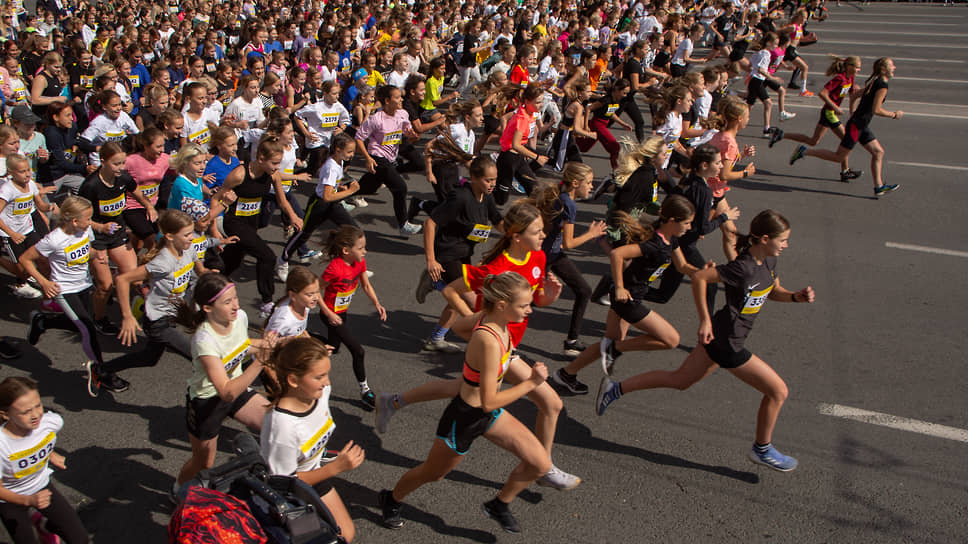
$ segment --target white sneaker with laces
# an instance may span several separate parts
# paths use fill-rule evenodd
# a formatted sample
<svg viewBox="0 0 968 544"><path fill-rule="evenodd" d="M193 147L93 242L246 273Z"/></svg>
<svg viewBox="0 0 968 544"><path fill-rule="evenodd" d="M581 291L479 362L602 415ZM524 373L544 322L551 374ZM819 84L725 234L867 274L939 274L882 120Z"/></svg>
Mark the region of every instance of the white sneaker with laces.
<svg viewBox="0 0 968 544"><path fill-rule="evenodd" d="M284 261L280 262L277 261L275 272L276 278L280 281L284 283L287 281L289 270L289 263Z"/></svg>
<svg viewBox="0 0 968 544"><path fill-rule="evenodd" d="M422 229L422 225L416 224L407 221L400 227L399 231L401 235L405 235L407 236L419 233Z"/></svg>
<svg viewBox="0 0 968 544"><path fill-rule="evenodd" d="M581 483L581 478L563 471L554 465L552 465L550 470L535 482L539 485L564 491L573 489Z"/></svg>
<svg viewBox="0 0 968 544"><path fill-rule="evenodd" d="M794 118L798 114L784 111L780 111L779 117L780 121L786 121Z"/></svg>

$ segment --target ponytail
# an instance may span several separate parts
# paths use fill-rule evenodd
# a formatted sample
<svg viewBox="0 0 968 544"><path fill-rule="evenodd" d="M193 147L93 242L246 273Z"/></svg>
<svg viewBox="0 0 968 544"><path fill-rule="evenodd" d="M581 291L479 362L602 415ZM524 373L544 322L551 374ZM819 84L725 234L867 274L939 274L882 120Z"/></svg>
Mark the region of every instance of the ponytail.
<svg viewBox="0 0 968 544"><path fill-rule="evenodd" d="M764 236L771 238L775 238L790 229L790 223L783 215L771 209L767 209L757 214L751 222L749 234L743 235L738 235L735 248L739 254L749 250L758 240Z"/></svg>

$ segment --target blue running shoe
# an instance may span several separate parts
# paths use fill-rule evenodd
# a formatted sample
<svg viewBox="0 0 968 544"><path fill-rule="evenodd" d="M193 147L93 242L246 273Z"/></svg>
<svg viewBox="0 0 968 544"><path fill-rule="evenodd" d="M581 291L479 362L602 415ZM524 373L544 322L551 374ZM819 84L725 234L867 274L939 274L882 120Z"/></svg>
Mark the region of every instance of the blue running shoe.
<svg viewBox="0 0 968 544"><path fill-rule="evenodd" d="M885 195L898 189L900 184L885 184L881 186L874 189L875 197L879 197Z"/></svg>
<svg viewBox="0 0 968 544"><path fill-rule="evenodd" d="M608 406L622 396L620 382L613 381L606 375L600 383L596 399L596 414L601 417Z"/></svg>
<svg viewBox="0 0 968 544"><path fill-rule="evenodd" d="M759 453L754 445L749 454L749 460L755 464L760 464L781 472L788 472L793 470L797 467L798 463L797 459L785 455L781 453L771 444L765 452Z"/></svg>
<svg viewBox="0 0 968 544"><path fill-rule="evenodd" d="M805 145L799 145L791 157L789 162L791 166L798 160L805 156L805 152L807 148Z"/></svg>
<svg viewBox="0 0 968 544"><path fill-rule="evenodd" d="M526 190L525 189L519 182L515 180L516 181L512 181L512 187L514 191L520 194L526 194Z"/></svg>

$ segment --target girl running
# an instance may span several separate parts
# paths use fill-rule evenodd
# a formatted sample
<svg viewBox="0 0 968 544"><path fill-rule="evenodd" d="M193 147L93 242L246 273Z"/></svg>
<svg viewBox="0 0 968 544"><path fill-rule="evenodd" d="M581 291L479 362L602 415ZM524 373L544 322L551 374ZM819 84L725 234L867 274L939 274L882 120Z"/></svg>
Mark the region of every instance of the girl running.
<svg viewBox="0 0 968 544"><path fill-rule="evenodd" d="M520 105L508 122L500 139L501 151L497 160L498 177L494 197L497 205L503 205L507 202L513 180L517 180L524 188L526 193L530 193L536 182L535 170L543 166L549 158L527 146L533 146L537 136L537 116L540 111L544 92L540 85L530 84L521 92Z"/></svg>
<svg viewBox="0 0 968 544"><path fill-rule="evenodd" d="M5 255L12 261L12 265L8 270L17 277L18 283L12 290L15 295L23 298L34 299L42 297L42 293L27 283L30 276L18 261L27 250L48 234L49 229L47 224L35 210L45 214L56 208L46 202L43 195L49 193L50 189L41 191L31 179L31 170L29 160L23 155L16 153L5 156L8 181L0 184L0 241L2 241Z"/></svg>
<svg viewBox="0 0 968 544"><path fill-rule="evenodd" d="M0 431L0 451L3 461L0 467L0 518L15 544L27 544L39 542L31 512L35 508L46 520L47 535L44 541L56 540L60 537L68 544L80 544L89 542L87 532L78 515L70 503L54 485L50 478L53 471L51 467L66 471L66 457L54 451L58 432L62 430L64 423L60 415L44 410L36 382L27 377L9 377L0 382L0 417L3 421Z"/></svg>
<svg viewBox="0 0 968 544"><path fill-rule="evenodd" d="M308 268L303 266L295 266L289 272L286 282L286 296L276 304L272 314L266 324L265 329L276 333L280 339L308 336L307 325L309 310L317 308L320 298L320 289L317 276Z"/></svg>
<svg viewBox="0 0 968 544"><path fill-rule="evenodd" d="M679 139L684 136L701 135L701 129L697 134L693 134L690 129L684 128L683 123L683 114L689 112L693 104L693 95L686 86L678 85L667 91L661 99L661 104L653 120L656 135L662 137L668 151L662 168L667 169L671 163L673 155L677 155L676 163L680 163L680 170L683 162L687 162L693 150L686 148Z"/></svg>
<svg viewBox="0 0 968 544"><path fill-rule="evenodd" d="M401 514L402 502L408 495L426 483L439 480L456 468L477 437L482 436L516 456L520 461L497 496L483 505L485 514L498 522L505 531L516 534L521 532L520 526L508 507L510 502L540 476L549 470L551 463L547 453L532 432L503 408L545 384L547 369L543 363L536 363L527 378L511 388L501 392L500 387L511 362L513 342L507 325L525 320L531 311L532 295L529 282L515 272L505 272L497 276L487 275L482 285L484 315L475 327L470 339L463 367L463 382L439 421L436 438L425 462L404 474L393 489L381 491L379 498L383 513L383 522L388 528L399 529L405 524Z"/></svg>
<svg viewBox="0 0 968 544"><path fill-rule="evenodd" d="M766 89L773 89L778 95L781 122L793 117L785 111L785 100L786 90L782 85L782 81L771 73L771 53L780 41L774 32L767 32L761 40L761 49L753 54L750 60L750 77L748 82L746 102L751 107L759 100L764 106L764 115L763 134L770 136L770 141L774 143L783 135L779 128L771 126L771 112L773 103Z"/></svg>
<svg viewBox="0 0 968 544"><path fill-rule="evenodd" d="M872 72L865 85L859 103L848 121L840 145L836 151L809 149L804 145L798 146L790 160L791 165L804 156L814 156L828 161L844 163L858 141L871 155L871 168L874 186L874 194L876 198L894 191L899 188L900 184L884 184L882 177L882 167L885 151L869 126L875 115L899 120L903 115L903 111L897 110L892 112L884 109L883 104L886 98L889 80L894 76L895 65L891 58L883 57L875 61Z"/></svg>
<svg viewBox="0 0 968 544"><path fill-rule="evenodd" d="M101 161L99 154L101 148L105 143L115 142L119 143L128 136L139 133L137 126L128 114L123 111L120 95L113 90L105 90L98 95L96 100L100 115L93 118L78 140L78 147L88 153L89 164L100 165Z"/></svg>
<svg viewBox="0 0 968 544"><path fill-rule="evenodd" d="M755 165L751 161L741 170L735 170L738 161L744 157L754 157L755 147L747 144L741 153L736 140L738 132L747 126L749 119L749 107L739 99L728 97L720 104L719 115L714 115L711 123L717 131L708 143L719 150L722 163L722 167L718 175L709 178L707 182L713 194L713 203L717 214L725 213L730 207L725 199L725 192L729 190L728 182L743 179L755 173ZM728 262L736 258L736 228L731 220L727 220L720 226L723 236L723 248Z"/></svg>
<svg viewBox="0 0 968 544"><path fill-rule="evenodd" d="M235 285L219 273L208 273L199 277L190 303L184 301L178 305L176 322L186 327L193 335L191 343L192 371L186 396L186 421L191 444L191 456L182 467L172 487L170 497L175 502L181 485L195 477L199 471L213 467L217 448L217 440L223 420L231 416L254 432L259 432L268 401L249 387L262 370L265 357L274 346L277 335L267 331L263 339L250 339L248 333L249 320L246 313L240 309Z"/></svg>
<svg viewBox="0 0 968 544"><path fill-rule="evenodd" d="M146 333L148 343L140 352L131 352L102 365L99 374L102 387L116 393L125 392L129 387L129 383L116 374L125 369L156 366L167 348L188 360L192 360L190 338L171 323L176 313L176 300L184 298L191 290L196 274L200 275L206 271L192 250L195 226L193 219L187 214L178 210L165 210L157 222L162 234L153 247L141 258L142 264L133 270L119 275L117 281L117 297L122 316L121 330L118 336L124 346L130 346L137 341L137 332L142 331ZM143 326L139 326L132 312L130 284L145 282L149 289L144 301Z"/></svg>
<svg viewBox="0 0 968 544"><path fill-rule="evenodd" d="M70 195L62 203L59 210L59 226L21 256L20 263L24 268L40 285L46 298L53 299L64 313L31 312L27 341L34 346L48 328L80 332L82 349L88 360L84 364L88 378L88 393L95 398L99 391L98 368L103 362L92 314L93 305L92 296L94 289L89 264L92 254L92 242L95 238L91 219L94 212L90 201L84 198ZM42 257L48 260L50 268L50 278L46 277L38 271L37 261ZM94 259L103 259L103 265L107 266L106 255L95 255Z"/></svg>
<svg viewBox="0 0 968 544"><path fill-rule="evenodd" d="M325 464L321 462L335 427L329 405L331 391L330 378L331 363L327 347L314 338L296 338L278 347L267 362L267 369L273 370L277 380L267 382L267 388L274 401L272 407L263 417L260 438L262 457L267 460L270 473L296 477L314 488L337 523L336 531L345 542L352 542L355 536L355 529L351 516L329 479L360 466L364 459L364 450L350 440L333 460Z"/></svg>
<svg viewBox="0 0 968 544"><path fill-rule="evenodd" d="M333 137L343 132L350 123L349 111L339 102L340 88L338 81L333 80L322 83L323 100L306 105L295 113L293 118L297 129L305 137L305 149L308 156L308 164L307 168L309 172L317 172L326 159L326 153L329 149Z"/></svg>
<svg viewBox="0 0 968 544"><path fill-rule="evenodd" d="M535 196L537 207L541 210L545 227L546 237L541 246L547 260L547 268L552 271L572 290L575 299L566 338L563 345L563 355L576 357L587 348L580 340L580 328L591 294L591 288L565 250L571 249L602 236L605 232L605 222L593 221L586 232L580 236L575 235L575 223L577 219L576 201L587 198L592 188L594 172L590 166L580 163L566 163L560 184L543 186Z"/></svg>
<svg viewBox="0 0 968 544"><path fill-rule="evenodd" d="M324 290L323 303L320 307L320 316L328 326L327 344L333 346L334 353L338 351L341 344L345 344L349 350L352 357L353 370L360 387L360 395L364 405L370 409L375 408L375 396L368 385L364 363L365 351L347 325L347 311L357 289L361 287L364 292L373 303L382 322L387 320L387 312L380 303L366 273L366 239L363 231L354 225L343 225L331 232L327 240L327 253L332 260L321 276L320 287Z"/></svg>
<svg viewBox="0 0 968 544"><path fill-rule="evenodd" d="M619 115L624 112L629 103L624 99L629 92L630 84L628 80L620 79L600 98L589 103L586 107L589 129L597 135L597 139L608 152L612 169L617 168L620 145L609 129L609 124L613 121L629 131L633 130L633 126L621 119ZM583 152L588 152L597 140L580 137L576 139L579 149Z"/></svg>
<svg viewBox="0 0 968 544"><path fill-rule="evenodd" d="M169 168L169 155L164 152L164 136L160 129L150 126L137 136L136 152L126 157L125 170L137 184L142 196L148 200L152 206L157 207L160 189ZM152 218L150 210L146 210L130 192L126 197L125 209L123 213L124 222L133 233L132 246L136 252L143 247L146 241L157 233L156 217Z"/></svg>
<svg viewBox="0 0 968 544"><path fill-rule="evenodd" d="M642 389L663 388L687 389L720 367L725 368L764 395L757 416L755 441L749 455L750 461L784 472L797 468L797 460L778 451L771 443L773 431L781 408L788 395L787 385L768 364L745 348L745 341L759 312L767 299L785 302L814 302L814 290L809 286L797 291L790 291L781 286L776 273L777 258L788 245L790 226L783 216L771 209L757 215L751 223L749 236L740 237L738 249L740 256L729 263L701 270L693 276L693 294L700 319L699 344L676 371L651 371L616 383L607 376L602 379L596 401L596 413L601 416L609 405L628 393ZM725 284L726 305L711 318L704 300L707 286L720 282Z"/></svg>
<svg viewBox="0 0 968 544"><path fill-rule="evenodd" d="M549 150L549 158L553 163L556 171L562 171L565 162L582 162L582 155L577 143L577 137L592 139L597 138L597 134L589 129L584 104L591 95L591 87L587 79L583 79L574 83L566 93L567 104L564 109L561 119Z"/></svg>
<svg viewBox="0 0 968 544"><path fill-rule="evenodd" d="M620 354L630 351L675 349L679 343L679 333L664 318L644 305L652 282L657 281L672 263L680 273L691 277L699 269L687 263L679 247L678 238L687 232L694 218L694 206L682 195L671 195L664 201L659 213L659 219L650 226L621 212L618 221L625 222L629 243L610 251L610 261L614 286L611 292L611 302L606 321L606 333L601 342L586 349L570 364L553 374L552 380L576 394L587 394L588 387L577 379L578 372L600 357L606 374L611 376L613 363ZM626 339L630 325L643 332L641 336Z"/></svg>

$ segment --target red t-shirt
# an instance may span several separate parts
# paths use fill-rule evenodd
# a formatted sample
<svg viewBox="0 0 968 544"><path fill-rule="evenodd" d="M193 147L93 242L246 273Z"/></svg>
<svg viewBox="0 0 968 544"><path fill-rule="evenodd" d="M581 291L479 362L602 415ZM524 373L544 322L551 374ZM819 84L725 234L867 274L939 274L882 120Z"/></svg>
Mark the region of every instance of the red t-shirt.
<svg viewBox="0 0 968 544"><path fill-rule="evenodd" d="M844 73L840 73L833 77L830 81L825 84L824 88L828 91L828 95L831 101L839 107L843 99L849 95L854 83L854 78Z"/></svg>
<svg viewBox="0 0 968 544"><path fill-rule="evenodd" d="M351 265L341 258L336 258L331 261L321 276L321 281L327 284L323 296L323 302L328 309L338 314L345 313L359 284L359 277L366 272L366 266L365 259Z"/></svg>
<svg viewBox="0 0 968 544"><path fill-rule="evenodd" d="M525 278L531 286L532 292L542 287L545 274L546 259L544 251L530 251L523 261L514 261L506 251L492 261L481 266L463 265L463 277L466 286L478 295L474 311L479 311L482 307L483 298L480 293L484 280L488 275L511 271L516 272ZM508 329L513 347L519 345L527 328L528 318L519 323L508 323Z"/></svg>
<svg viewBox="0 0 968 544"><path fill-rule="evenodd" d="M529 74L528 70L523 67L519 64L515 64L511 71L509 79L510 83L515 84L519 84L523 86L527 86L529 82Z"/></svg>
<svg viewBox="0 0 968 544"><path fill-rule="evenodd" d="M500 140L501 151L507 151L512 149L514 133L519 130L522 134L521 145L526 145L529 140L534 129L535 118L525 110L524 106L520 106L509 120Z"/></svg>

